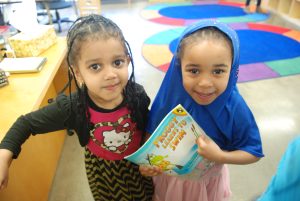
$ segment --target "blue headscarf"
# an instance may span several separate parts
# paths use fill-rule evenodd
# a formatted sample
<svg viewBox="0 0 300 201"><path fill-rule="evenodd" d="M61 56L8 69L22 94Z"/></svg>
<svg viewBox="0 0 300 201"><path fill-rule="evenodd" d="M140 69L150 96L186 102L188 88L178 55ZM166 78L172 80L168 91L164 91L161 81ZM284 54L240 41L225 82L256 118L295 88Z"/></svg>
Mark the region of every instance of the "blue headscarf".
<svg viewBox="0 0 300 201"><path fill-rule="evenodd" d="M300 193L300 157L299 159L300 151L300 137L296 137L298 138L293 139L291 143L290 143L279 164L276 173L273 177L269 184L267 189L261 196L257 201L289 201L299 199Z"/></svg>
<svg viewBox="0 0 300 201"><path fill-rule="evenodd" d="M166 114L170 112L176 105L181 104L193 117L206 133L208 135L219 145L221 149L230 151L235 150L243 150L252 154L258 157L262 157L262 146L259 131L252 113L239 93L236 85L239 63L239 41L236 32L225 24L212 20L203 20L185 29L180 38L168 70L152 105L148 120L146 131L151 134L159 124ZM228 36L232 43L233 49L233 58L229 81L226 90L210 104L205 106L200 105L194 101L191 97L185 90L183 86L180 58L177 57L179 47L182 39L199 30L206 27L215 27Z"/></svg>

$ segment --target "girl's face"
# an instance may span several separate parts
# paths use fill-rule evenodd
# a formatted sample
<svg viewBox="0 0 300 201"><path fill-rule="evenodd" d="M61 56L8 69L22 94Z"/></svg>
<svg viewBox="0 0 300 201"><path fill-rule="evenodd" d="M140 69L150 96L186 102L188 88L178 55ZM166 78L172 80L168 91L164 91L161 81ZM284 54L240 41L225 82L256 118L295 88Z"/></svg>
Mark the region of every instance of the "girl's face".
<svg viewBox="0 0 300 201"><path fill-rule="evenodd" d="M205 40L200 42L190 44L185 47L181 60L181 67L183 79L183 85L188 94L200 105L207 105L211 103L220 95L225 91L228 83L232 62L232 56L230 47L228 43L224 40Z"/></svg>
<svg viewBox="0 0 300 201"><path fill-rule="evenodd" d="M75 74L78 81L85 84L88 90L88 93L90 97L96 105L102 108L108 109L112 109L119 105L123 101L123 97L122 92L128 81L128 66L130 61L129 56L125 54L125 50L120 41L113 38L107 39L97 39L87 40L82 43L79 60L78 59L77 65L79 65L75 68Z"/></svg>

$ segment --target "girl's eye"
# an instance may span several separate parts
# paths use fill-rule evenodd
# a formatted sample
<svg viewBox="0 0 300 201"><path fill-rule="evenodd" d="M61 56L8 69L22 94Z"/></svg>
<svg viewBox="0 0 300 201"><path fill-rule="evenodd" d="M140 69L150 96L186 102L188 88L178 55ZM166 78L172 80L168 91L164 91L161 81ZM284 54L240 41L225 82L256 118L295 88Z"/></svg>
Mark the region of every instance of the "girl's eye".
<svg viewBox="0 0 300 201"><path fill-rule="evenodd" d="M114 61L114 66L117 67L122 67L122 66L125 62L125 60L118 59Z"/></svg>
<svg viewBox="0 0 300 201"><path fill-rule="evenodd" d="M225 72L223 69L215 69L213 72L213 74L219 75Z"/></svg>
<svg viewBox="0 0 300 201"><path fill-rule="evenodd" d="M199 74L200 73L198 69L191 69L187 71L191 73L194 74Z"/></svg>
<svg viewBox="0 0 300 201"><path fill-rule="evenodd" d="M92 64L92 66L91 64L89 68L95 71L99 70L101 67L101 65L99 64Z"/></svg>

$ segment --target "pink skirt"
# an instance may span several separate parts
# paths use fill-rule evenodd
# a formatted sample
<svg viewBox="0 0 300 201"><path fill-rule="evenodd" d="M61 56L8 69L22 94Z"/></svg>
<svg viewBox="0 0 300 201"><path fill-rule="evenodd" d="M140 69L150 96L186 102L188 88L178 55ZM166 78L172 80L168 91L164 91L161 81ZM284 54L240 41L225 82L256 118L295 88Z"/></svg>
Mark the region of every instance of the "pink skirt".
<svg viewBox="0 0 300 201"><path fill-rule="evenodd" d="M197 171L194 171L189 175L183 177L173 176L168 176L164 174L154 177L153 178L155 188L154 197L154 201L225 201L229 200L231 193L230 188L230 184L228 167L225 165L215 165L205 173L205 175L197 177Z"/></svg>

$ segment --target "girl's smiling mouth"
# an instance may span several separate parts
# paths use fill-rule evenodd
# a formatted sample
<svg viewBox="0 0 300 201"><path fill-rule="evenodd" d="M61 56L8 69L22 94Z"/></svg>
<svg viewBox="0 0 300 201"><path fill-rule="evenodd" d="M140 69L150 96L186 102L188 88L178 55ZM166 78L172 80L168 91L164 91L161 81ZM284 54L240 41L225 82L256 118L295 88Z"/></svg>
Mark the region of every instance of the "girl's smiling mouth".
<svg viewBox="0 0 300 201"><path fill-rule="evenodd" d="M111 91L116 89L120 84L121 83L117 83L109 85L103 87L103 88Z"/></svg>

